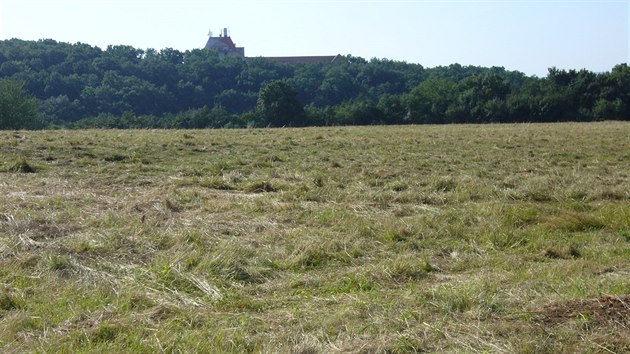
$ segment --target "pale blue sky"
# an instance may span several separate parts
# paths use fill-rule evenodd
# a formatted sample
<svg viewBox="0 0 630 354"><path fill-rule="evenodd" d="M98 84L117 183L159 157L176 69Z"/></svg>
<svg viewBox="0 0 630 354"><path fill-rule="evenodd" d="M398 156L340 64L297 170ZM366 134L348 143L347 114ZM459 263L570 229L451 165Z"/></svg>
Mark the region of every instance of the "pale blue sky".
<svg viewBox="0 0 630 354"><path fill-rule="evenodd" d="M482 1L362 0L320 1L242 0L222 1L180 0L0 0L0 39L18 38L32 40L48 38L71 43L81 42L105 48L109 44L126 44L141 48L172 48L183 50L204 47L209 29L217 34L221 28L228 27L235 44L245 47L246 56L273 56L350 54L367 58L387 58L422 64L426 67L459 63L463 65L502 66L531 75L545 76L549 67L606 71L629 58L629 0L569 1L509 0Z"/></svg>

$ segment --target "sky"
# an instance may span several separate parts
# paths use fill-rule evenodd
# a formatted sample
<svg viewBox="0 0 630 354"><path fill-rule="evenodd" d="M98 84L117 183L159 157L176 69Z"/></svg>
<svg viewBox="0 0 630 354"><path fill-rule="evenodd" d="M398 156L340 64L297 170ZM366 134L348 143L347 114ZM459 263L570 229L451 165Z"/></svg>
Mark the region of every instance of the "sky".
<svg viewBox="0 0 630 354"><path fill-rule="evenodd" d="M131 45L137 48L172 48L184 51L204 47L210 29L216 36L226 26L236 46L245 47L245 56L292 56L349 54L367 59L384 58L422 64L425 68L458 63L464 65L499 66L541 77L546 76L548 68L573 69L586 69L597 72L609 71L616 64L628 62L630 57L630 0L454 0L434 1L412 0L295 0L291 1L273 0L29 0L0 0L0 40L16 38L27 40L50 39L71 43L82 42L105 49L109 45Z"/></svg>

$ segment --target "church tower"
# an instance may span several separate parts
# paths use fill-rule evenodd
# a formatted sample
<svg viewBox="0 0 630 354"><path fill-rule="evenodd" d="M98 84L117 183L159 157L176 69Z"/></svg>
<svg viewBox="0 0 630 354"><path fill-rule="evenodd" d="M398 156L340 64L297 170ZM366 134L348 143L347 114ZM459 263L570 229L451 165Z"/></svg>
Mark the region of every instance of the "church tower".
<svg viewBox="0 0 630 354"><path fill-rule="evenodd" d="M244 47L237 47L232 40L228 33L228 28L223 28L220 33L218 37L213 36L212 32L209 33L209 38L205 46L205 50L206 49L214 50L218 52L220 57L231 56L235 56L243 58L245 57L244 52Z"/></svg>

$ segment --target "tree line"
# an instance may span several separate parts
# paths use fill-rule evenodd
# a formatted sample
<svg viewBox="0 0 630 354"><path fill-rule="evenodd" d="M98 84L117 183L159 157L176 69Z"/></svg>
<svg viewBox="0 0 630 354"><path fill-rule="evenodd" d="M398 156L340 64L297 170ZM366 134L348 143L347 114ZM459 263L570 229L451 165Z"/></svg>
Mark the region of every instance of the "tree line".
<svg viewBox="0 0 630 354"><path fill-rule="evenodd" d="M348 55L328 64L284 64L263 58L220 58L216 52L203 49L181 51L173 49L145 50L123 45L109 46L105 50L82 43L71 44L50 40L28 41L13 39L0 41L0 129L65 127L70 128L202 128L292 126L394 124L588 121L609 119L626 120L630 118L630 68L625 64L618 64L608 72L596 73L586 70L564 70L550 68L546 77L541 78L502 68L454 65L426 68L421 65L385 59L365 59Z"/></svg>

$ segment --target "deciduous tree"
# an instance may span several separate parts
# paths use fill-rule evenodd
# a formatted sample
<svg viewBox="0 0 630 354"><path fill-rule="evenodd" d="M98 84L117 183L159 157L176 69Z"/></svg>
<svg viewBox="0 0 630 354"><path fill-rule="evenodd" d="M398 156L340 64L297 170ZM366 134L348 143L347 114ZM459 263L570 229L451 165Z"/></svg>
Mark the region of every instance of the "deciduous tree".
<svg viewBox="0 0 630 354"><path fill-rule="evenodd" d="M268 125L277 127L282 126L297 126L301 125L305 116L303 105L297 99L297 91L287 82L283 80L275 80L263 86L260 91L257 105L257 109L264 123Z"/></svg>
<svg viewBox="0 0 630 354"><path fill-rule="evenodd" d="M24 89L25 83L4 80L0 82L0 129L8 130L17 129L37 129L41 127L41 116L38 110L38 103L37 99L27 94Z"/></svg>

